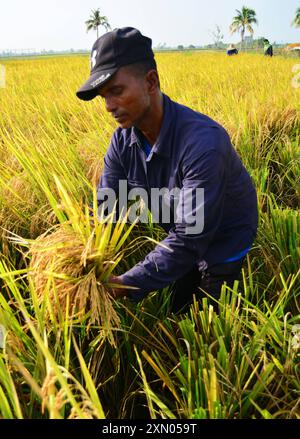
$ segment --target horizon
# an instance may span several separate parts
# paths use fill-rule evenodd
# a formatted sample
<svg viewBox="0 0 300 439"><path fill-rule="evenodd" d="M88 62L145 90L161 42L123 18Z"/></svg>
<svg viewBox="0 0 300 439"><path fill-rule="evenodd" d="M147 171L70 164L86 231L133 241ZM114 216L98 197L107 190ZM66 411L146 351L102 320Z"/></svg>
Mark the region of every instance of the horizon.
<svg viewBox="0 0 300 439"><path fill-rule="evenodd" d="M0 49L0 55L10 54L21 55L21 54L28 55L56 54L72 54L74 51L74 54L90 54L90 48L73 48L57 49L57 50L49 48L50 49L41 49L29 48L27 49L9 49L5 51ZM154 51L169 51L192 50L211 50L216 49L222 50L226 46L231 43L227 41L223 41L220 43L220 47L209 47L215 44L212 42L206 45L193 45L185 46L181 45L175 46L161 45L160 43L156 46L152 46ZM290 44L290 40L282 43L272 42L273 46L275 43L279 46ZM254 42L263 38L258 36L257 38L253 38ZM235 45L238 46L242 41L238 41ZM247 49L247 45L244 49ZM254 49L249 48L253 51Z"/></svg>
<svg viewBox="0 0 300 439"><path fill-rule="evenodd" d="M37 0L29 0L21 6L17 0L12 0L3 8L0 19L0 52L25 50L50 51L90 50L96 38L96 31L86 32L85 22L89 17L92 9L100 7L101 15L106 15L112 27L134 26L152 39L154 48L164 44L168 47L176 48L179 44L185 47L192 45L199 47L214 43L211 33L217 25L221 27L225 43L239 43L241 34L230 35L229 26L237 10L244 5L255 10L257 14L258 26L254 25L254 39L265 37L278 44L295 43L300 41L300 30L291 26L297 7L300 7L300 0L289 0L289 5L284 5L278 0L226 0L226 6L222 0L213 0L207 5L204 1L190 0L185 1L184 14L180 3L169 0L162 1L155 0L151 3L139 0L128 0L125 4L119 0L115 0L113 5L107 0L100 1L88 0L84 4L78 0L54 0L50 3L41 5ZM99 28L99 35L103 34L103 28ZM44 22L45 10L48 23ZM10 26L14 18L14 26Z"/></svg>

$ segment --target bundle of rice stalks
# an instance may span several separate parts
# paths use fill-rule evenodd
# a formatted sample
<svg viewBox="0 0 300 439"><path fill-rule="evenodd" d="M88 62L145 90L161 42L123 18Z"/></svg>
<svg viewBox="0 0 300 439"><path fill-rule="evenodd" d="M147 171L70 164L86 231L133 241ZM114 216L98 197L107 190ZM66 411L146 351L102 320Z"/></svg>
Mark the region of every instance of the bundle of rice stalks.
<svg viewBox="0 0 300 439"><path fill-rule="evenodd" d="M10 240L29 249L27 255L30 259L28 276L30 284L30 300L33 306L39 306L47 326L59 325L61 328L67 320L71 325L86 323L88 330L92 324L99 325L105 336L114 344L113 329L120 327L120 319L114 307L115 302L113 290L121 286L109 283L109 278L120 263L123 266L116 270L116 274L127 270L147 253L145 242L158 243L153 237L158 233L152 225L145 225L144 231L153 236L145 236L132 231L138 222L138 217L129 225L127 220L130 214L130 208L125 216L116 221L114 210L108 217L97 211L96 191L94 191L94 207L92 215L88 206L77 201L74 195L65 190L66 180L63 185L58 177L54 175L59 200L49 191L48 197L55 215L60 224L54 226L35 240L25 240L10 232L14 236Z"/></svg>
<svg viewBox="0 0 300 439"><path fill-rule="evenodd" d="M18 242L29 247L28 255L30 256L29 273L33 303L37 302L43 311L46 324L59 324L68 319L72 324L87 322L88 329L93 324L98 324L113 344L114 340L112 329L120 326L120 320L114 306L114 299L109 278L112 273L123 258L126 250L131 251L137 244L136 240L129 242L129 236L135 223L128 225L125 218L113 223L113 214L101 220L97 218L97 212L92 219L87 206L84 213L82 208L65 190L57 178L57 185L61 199L61 204L56 213L61 223L40 236L35 240Z"/></svg>
<svg viewBox="0 0 300 439"><path fill-rule="evenodd" d="M107 273L116 262L108 248L101 252L96 248L92 234L89 244L85 245L80 238L71 228L59 226L51 235L44 234L32 243L30 250L32 257L30 264L30 275L40 302L44 300L46 294L50 307L45 309L47 313L51 311L57 314L59 310L64 314L83 316L89 307L91 314L91 323L96 322L100 324L109 323L102 320L106 315L112 323L118 324L119 320L113 308L107 288Z"/></svg>

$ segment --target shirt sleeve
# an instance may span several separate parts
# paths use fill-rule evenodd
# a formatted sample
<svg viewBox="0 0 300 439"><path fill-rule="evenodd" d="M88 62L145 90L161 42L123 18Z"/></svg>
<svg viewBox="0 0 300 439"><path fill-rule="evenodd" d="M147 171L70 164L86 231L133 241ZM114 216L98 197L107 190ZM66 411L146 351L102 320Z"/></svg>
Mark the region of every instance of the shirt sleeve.
<svg viewBox="0 0 300 439"><path fill-rule="evenodd" d="M129 296L136 302L140 301L149 292L163 288L183 276L192 269L205 253L221 221L225 195L227 175L227 164L226 154L222 151L212 148L201 154L197 151L201 148L191 147L182 168L183 174L183 187L181 191L184 201L192 195L192 207L188 216L203 221L201 230L193 229L193 225L184 214L182 221L176 222L166 238L149 253L144 260L125 273L121 277L124 284L136 287L136 291L130 292ZM197 199L197 189L203 190L203 201Z"/></svg>
<svg viewBox="0 0 300 439"><path fill-rule="evenodd" d="M109 198L110 204L111 205L107 206L105 214L108 214L112 212L114 204L117 199L119 192L119 182L122 180L126 180L126 174L121 161L118 149L118 130L116 130L112 138L103 160L103 169L97 189L97 199L98 209L100 210L103 202ZM117 210L118 212L118 205Z"/></svg>

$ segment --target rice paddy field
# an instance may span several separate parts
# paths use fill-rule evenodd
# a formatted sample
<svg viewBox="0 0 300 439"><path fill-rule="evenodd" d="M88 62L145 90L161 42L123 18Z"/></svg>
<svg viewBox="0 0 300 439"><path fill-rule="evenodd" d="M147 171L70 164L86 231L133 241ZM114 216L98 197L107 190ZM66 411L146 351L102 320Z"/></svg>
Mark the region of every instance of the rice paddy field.
<svg viewBox="0 0 300 439"><path fill-rule="evenodd" d="M300 284L300 90L292 86L294 60L281 57L266 59L260 55L243 54L233 59L219 53L157 53L162 90L173 99L215 119L227 129L237 150L256 185L260 215L257 238L244 266L242 280L231 289L223 286L220 302L209 305L206 299L194 303L185 315L177 316L169 312L169 291L154 292L136 306L126 299L115 301L108 294L108 276L126 271L145 256L164 235L158 226L120 223L90 222L88 206L95 197L95 188L101 173L102 159L116 125L98 98L88 103L76 99L75 92L89 74L88 57L80 56L2 61L6 69L6 86L0 92L0 418L40 418L199 419L300 418L300 329L299 306Z"/></svg>

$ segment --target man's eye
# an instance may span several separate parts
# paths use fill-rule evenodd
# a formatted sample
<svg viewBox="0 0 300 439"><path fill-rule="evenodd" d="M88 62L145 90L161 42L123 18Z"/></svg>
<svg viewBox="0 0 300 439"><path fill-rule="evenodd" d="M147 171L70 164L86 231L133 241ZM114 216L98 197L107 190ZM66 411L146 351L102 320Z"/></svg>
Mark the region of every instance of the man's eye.
<svg viewBox="0 0 300 439"><path fill-rule="evenodd" d="M117 96L115 95L121 95L123 90L122 88L117 88L113 90L113 95Z"/></svg>

